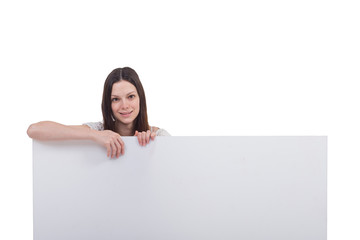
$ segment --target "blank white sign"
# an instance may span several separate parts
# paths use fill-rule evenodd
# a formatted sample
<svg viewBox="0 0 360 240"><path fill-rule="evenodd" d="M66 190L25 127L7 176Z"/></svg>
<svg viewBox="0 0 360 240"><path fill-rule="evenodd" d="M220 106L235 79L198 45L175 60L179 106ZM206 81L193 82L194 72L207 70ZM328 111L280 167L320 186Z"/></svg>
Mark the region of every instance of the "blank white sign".
<svg viewBox="0 0 360 240"><path fill-rule="evenodd" d="M115 159L107 158L105 148L88 141L40 142L35 140L33 145L34 175L34 240L101 240L163 240L212 240L242 239L251 240L326 240L327 201L326 197L327 137L158 137L145 147L139 146L136 137L124 137L125 155Z"/></svg>

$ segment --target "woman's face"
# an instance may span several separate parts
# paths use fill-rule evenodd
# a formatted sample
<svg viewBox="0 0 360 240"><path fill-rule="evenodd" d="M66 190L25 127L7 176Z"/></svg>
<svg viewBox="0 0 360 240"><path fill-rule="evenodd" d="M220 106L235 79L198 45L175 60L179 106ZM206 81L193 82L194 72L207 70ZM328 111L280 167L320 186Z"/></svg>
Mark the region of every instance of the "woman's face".
<svg viewBox="0 0 360 240"><path fill-rule="evenodd" d="M111 96L111 104L113 115L115 116L116 120L125 125L132 124L138 115L140 110L140 99L136 89L134 85L127 81L122 80L113 84Z"/></svg>

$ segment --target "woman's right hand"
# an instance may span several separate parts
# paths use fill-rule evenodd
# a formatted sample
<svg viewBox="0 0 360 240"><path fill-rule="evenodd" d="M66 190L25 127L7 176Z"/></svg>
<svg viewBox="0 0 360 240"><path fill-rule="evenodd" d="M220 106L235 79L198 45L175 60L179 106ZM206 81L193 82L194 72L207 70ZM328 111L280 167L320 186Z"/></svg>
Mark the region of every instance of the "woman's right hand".
<svg viewBox="0 0 360 240"><path fill-rule="evenodd" d="M106 148L107 150L107 156L113 158L116 156L117 158L121 155L124 155L124 143L119 134L110 130L105 130L103 131L96 131L95 137L95 141Z"/></svg>

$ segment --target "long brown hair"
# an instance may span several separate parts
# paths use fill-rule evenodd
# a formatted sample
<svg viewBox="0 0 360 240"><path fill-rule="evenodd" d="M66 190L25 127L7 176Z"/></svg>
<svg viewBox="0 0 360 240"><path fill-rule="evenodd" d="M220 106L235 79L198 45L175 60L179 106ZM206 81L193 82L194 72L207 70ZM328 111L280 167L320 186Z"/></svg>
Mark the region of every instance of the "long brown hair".
<svg viewBox="0 0 360 240"><path fill-rule="evenodd" d="M104 84L103 96L102 101L102 106L101 104L102 109L104 128L106 130L110 130L115 131L115 118L112 112L111 103L111 95L113 84L120 81L127 81L133 85L134 85L139 95L140 101L140 108L139 113L134 122L134 130L142 131L146 131L150 129L148 122L146 102L145 93L142 85L137 73L133 69L128 67L118 68L113 70L108 76Z"/></svg>

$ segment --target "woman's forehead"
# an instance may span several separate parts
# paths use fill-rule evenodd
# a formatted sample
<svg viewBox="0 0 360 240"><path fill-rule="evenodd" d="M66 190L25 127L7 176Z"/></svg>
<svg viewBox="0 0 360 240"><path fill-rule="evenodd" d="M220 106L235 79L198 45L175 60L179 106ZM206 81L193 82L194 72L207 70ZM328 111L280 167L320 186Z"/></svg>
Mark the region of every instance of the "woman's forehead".
<svg viewBox="0 0 360 240"><path fill-rule="evenodd" d="M134 85L127 81L121 81L114 83L112 89L112 93L110 94L119 96L126 95L133 92L137 93L136 88Z"/></svg>

